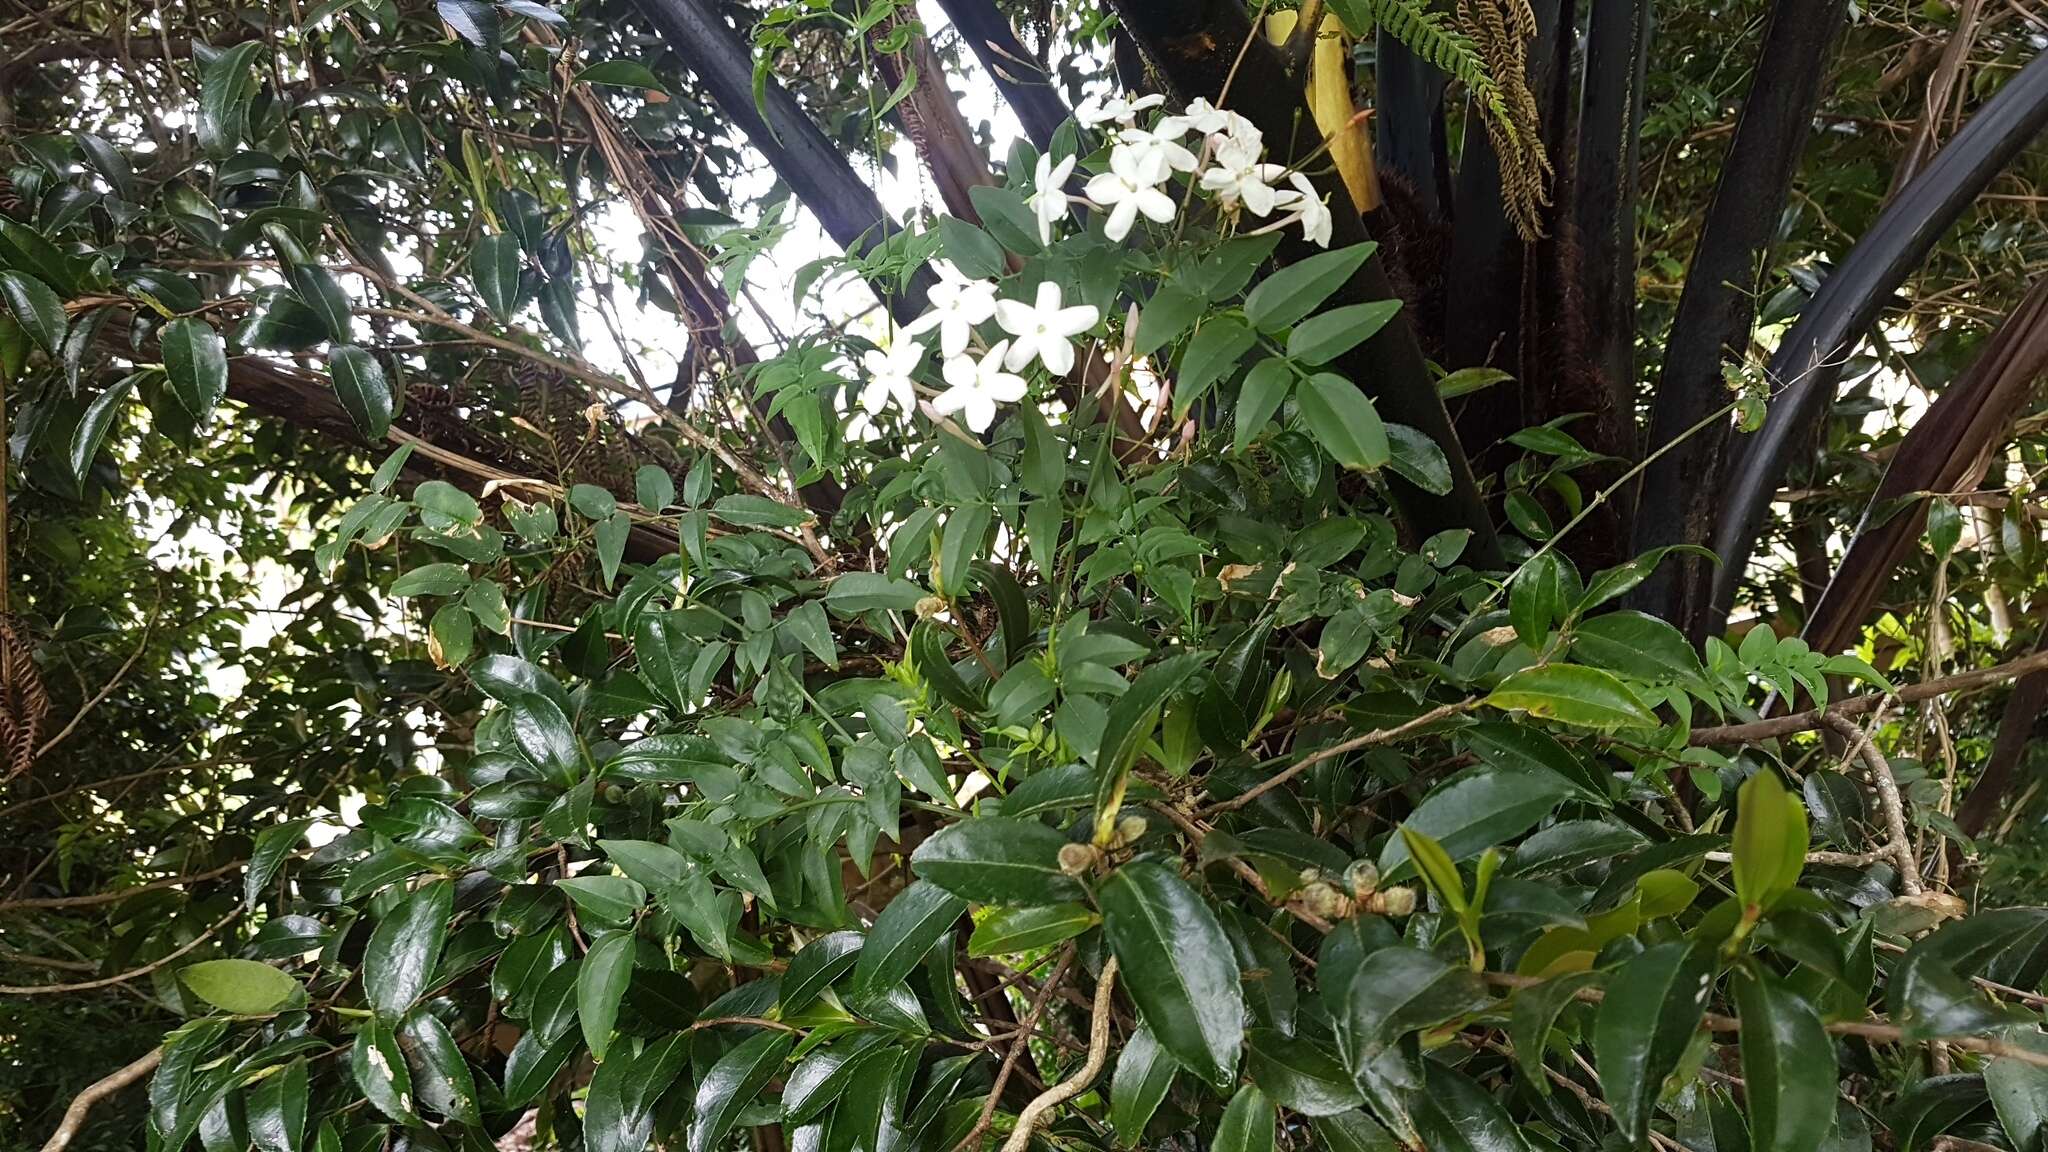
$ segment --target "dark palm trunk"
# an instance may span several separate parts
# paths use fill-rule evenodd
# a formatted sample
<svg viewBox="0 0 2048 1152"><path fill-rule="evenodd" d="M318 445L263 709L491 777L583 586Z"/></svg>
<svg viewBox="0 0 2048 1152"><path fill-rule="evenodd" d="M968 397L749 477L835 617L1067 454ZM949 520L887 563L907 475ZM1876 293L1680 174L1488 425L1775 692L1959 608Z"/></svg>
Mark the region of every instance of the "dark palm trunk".
<svg viewBox="0 0 2048 1152"><path fill-rule="evenodd" d="M939 0L940 6L994 82L1035 146L1042 152L1048 151L1055 133L1070 113L1054 85L1051 76L1038 64L1035 56L1018 40L1010 24L991 0Z"/></svg>
<svg viewBox="0 0 2048 1152"><path fill-rule="evenodd" d="M1725 420L1685 435L1729 401L1722 364L1741 360L1748 345L1760 256L1771 240L1805 144L1830 48L1842 23L1846 0L1782 0L1773 7L1751 88L1722 168L1665 349L1664 364L1653 402L1647 450L1654 452L1672 446L1646 470L1636 507L1633 549L1638 553L1663 545L1706 542L1721 493L1717 479L1730 432ZM1698 639L1704 619L1704 560L1688 556L1663 566L1632 595L1635 606L1678 622Z"/></svg>
<svg viewBox="0 0 2048 1152"><path fill-rule="evenodd" d="M1733 469L1714 532L1714 549L1723 563L1714 575L1707 628L1716 631L1725 619L1773 497L1798 445L1807 443L1833 392L1848 352L1875 321L1897 288L1991 180L2048 125L2048 52L2037 56L1972 117L1960 133L1902 190L1824 284L1772 358L1771 379L1785 389L1772 403L1768 418ZM1684 477L1687 484L1698 484L1697 475Z"/></svg>
<svg viewBox="0 0 2048 1152"><path fill-rule="evenodd" d="M1590 339L1588 356L1607 391L1609 409L1616 414L1617 431L1635 439L1635 227L1639 145L1652 17L1650 0L1592 0L1583 78L1571 207L1578 253L1578 278Z"/></svg>

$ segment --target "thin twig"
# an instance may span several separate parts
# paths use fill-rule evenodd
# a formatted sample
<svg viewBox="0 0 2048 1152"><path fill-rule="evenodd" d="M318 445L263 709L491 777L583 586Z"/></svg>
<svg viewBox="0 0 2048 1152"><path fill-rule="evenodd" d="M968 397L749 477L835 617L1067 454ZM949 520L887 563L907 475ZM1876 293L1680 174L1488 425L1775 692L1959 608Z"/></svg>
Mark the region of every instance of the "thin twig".
<svg viewBox="0 0 2048 1152"><path fill-rule="evenodd" d="M1032 1135L1049 1111L1086 1090L1105 1065L1110 1036L1113 988L1118 966L1113 955L1104 963L1095 993L1087 1058L1082 1067L1065 1080L1048 1088L1028 1103L1018 1117L1015 1127L1003 1147L1003 1152L1023 1152L1029 1146Z"/></svg>
<svg viewBox="0 0 2048 1152"><path fill-rule="evenodd" d="M65 994L93 990L116 985L147 975L184 956L207 942L224 926L241 914L242 909L237 906L193 940L165 956L140 967L113 976L71 984L16 986L0 985L0 995L27 996Z"/></svg>
<svg viewBox="0 0 2048 1152"><path fill-rule="evenodd" d="M1825 722L1854 747L1863 759L1877 793L1886 823L1891 848L1900 872L1900 884L1905 895L1916 896L1923 892L1917 859L1905 824L1903 802L1890 766L1867 733L1854 723L1838 716L1827 715Z"/></svg>
<svg viewBox="0 0 2048 1152"><path fill-rule="evenodd" d="M159 586L157 601L141 631L141 635L134 649L107 682L75 712L69 722L40 746L35 753L35 759L39 760L70 735L85 717L107 698L124 679L147 647L153 629L160 614L162 605L162 590Z"/></svg>
<svg viewBox="0 0 2048 1152"><path fill-rule="evenodd" d="M0 914L29 910L81 907L117 902L137 894L216 878L246 866L247 860L238 860L203 873L165 878L122 889L77 896L29 898L0 902Z"/></svg>
<svg viewBox="0 0 2048 1152"><path fill-rule="evenodd" d="M1902 687L1894 694L1873 692L1850 697L1823 708L1742 724L1695 729L1688 740L1692 746L1714 746L1749 743L1819 729L1826 723L1824 716L1848 717L1870 712L1889 700L1910 703L2012 680L2037 670L2048 669L2048 651L2041 651L1992 667L1965 672Z"/></svg>
<svg viewBox="0 0 2048 1152"><path fill-rule="evenodd" d="M1299 774L1324 761L1360 749L1390 742L1453 715L1478 707L1479 701L1475 699L1441 705L1412 719L1389 728L1375 729L1313 753L1297 761L1282 771L1237 796L1210 806L1204 814L1213 816L1242 808L1266 793L1285 784Z"/></svg>
<svg viewBox="0 0 2048 1152"><path fill-rule="evenodd" d="M164 1050L159 1046L127 1065L91 1084L72 1099L55 1131L43 1145L40 1152L62 1152L81 1131L90 1112L97 1104L149 1075L161 1061Z"/></svg>
<svg viewBox="0 0 2048 1152"><path fill-rule="evenodd" d="M977 1147L981 1139L991 1126L1004 1089L1039 1022L1066 973L1074 955L1073 949L1071 945L1064 949L1054 971L1041 987L1025 1019L1017 1026L1015 1038L1010 1045L975 1125L953 1148L952 1152L962 1152L971 1147Z"/></svg>

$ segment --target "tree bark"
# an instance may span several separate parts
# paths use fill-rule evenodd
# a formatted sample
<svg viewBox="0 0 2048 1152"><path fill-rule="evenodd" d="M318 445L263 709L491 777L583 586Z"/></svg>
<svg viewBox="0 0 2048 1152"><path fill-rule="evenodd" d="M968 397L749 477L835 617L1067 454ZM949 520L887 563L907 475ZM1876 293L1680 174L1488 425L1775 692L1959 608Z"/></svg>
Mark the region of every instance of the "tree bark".
<svg viewBox="0 0 2048 1152"><path fill-rule="evenodd" d="M1708 541L1721 491L1717 482L1730 432L1728 420L1710 424L1679 443L1680 438L1730 401L1722 370L1725 361L1741 362L1749 343L1761 254L1770 242L1803 151L1830 48L1843 21L1846 0L1782 0L1773 7L1752 83L1722 168L1668 338L1652 408L1647 450L1653 453L1678 442L1646 469L1636 506L1632 548L1637 554L1659 546ZM1631 595L1634 606L1680 623L1697 641L1704 625L1704 559L1682 555L1663 565Z"/></svg>
<svg viewBox="0 0 2048 1152"><path fill-rule="evenodd" d="M1714 575L1703 631L1717 631L1724 622L1754 546L1796 446L1807 442L1824 412L1852 345L1873 325L1898 287L1996 175L2048 125L2048 52L2035 57L1970 119L1969 123L1890 204L1823 285L1772 358L1770 379L1784 384L1761 430L1755 434L1724 486L1703 481L1699 470L1682 476L1682 483L1725 495L1714 529L1714 550L1723 562Z"/></svg>

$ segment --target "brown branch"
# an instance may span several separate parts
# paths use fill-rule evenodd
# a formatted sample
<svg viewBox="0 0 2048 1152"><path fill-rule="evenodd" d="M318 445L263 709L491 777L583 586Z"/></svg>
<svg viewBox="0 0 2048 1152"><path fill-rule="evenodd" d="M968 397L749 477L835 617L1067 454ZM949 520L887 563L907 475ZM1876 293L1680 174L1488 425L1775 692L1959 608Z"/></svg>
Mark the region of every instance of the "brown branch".
<svg viewBox="0 0 2048 1152"><path fill-rule="evenodd" d="M1912 703L2009 681L2038 670L2048 669L2048 650L1993 666L1901 687L1895 694L1871 693L1850 697L1824 708L1741 724L1695 729L1688 738L1691 746L1715 746L1750 743L1818 729L1827 723L1825 717L1850 717L1868 713L1887 701Z"/></svg>
<svg viewBox="0 0 2048 1152"><path fill-rule="evenodd" d="M971 1147L977 1147L982 1137L991 1128L1004 1089L1038 1024L1065 975L1074 956L1074 948L1069 944L1063 951L1056 968L1040 988L1026 1017L1019 1025L984 1104L981 1114L973 1128L953 1147L952 1152L962 1152Z"/></svg>
<svg viewBox="0 0 2048 1152"><path fill-rule="evenodd" d="M248 861L238 860L202 873L165 878L117 890L76 896L30 898L0 902L0 914L24 911L92 906L116 902L141 893L218 878L245 866Z"/></svg>
<svg viewBox="0 0 2048 1152"><path fill-rule="evenodd" d="M70 994L118 985L151 973L186 955L206 943L223 927L243 912L238 905L191 941L159 959L134 969L104 978L69 984L14 986L0 985L0 995L25 996Z"/></svg>
<svg viewBox="0 0 2048 1152"><path fill-rule="evenodd" d="M127 1065L91 1084L72 1099L55 1131L42 1146L41 1152L61 1152L69 1146L82 1129L91 1111L96 1105L149 1075L161 1061L164 1050L159 1046Z"/></svg>
<svg viewBox="0 0 2048 1152"><path fill-rule="evenodd" d="M1310 754L1240 795L1212 805L1205 811L1205 815L1213 816L1242 808L1266 793L1281 786L1308 769L1326 760L1357 750L1390 742L1449 717L1476 708L1480 702L1476 700L1464 700L1440 706L1393 727L1373 730Z"/></svg>
<svg viewBox="0 0 2048 1152"><path fill-rule="evenodd" d="M70 735L84 718L109 696L123 680L147 647L150 635L161 612L162 602L161 587L157 601L143 627L141 636L134 649L112 676L93 696L84 703L65 726L53 735L38 748L33 759L39 760Z"/></svg>
<svg viewBox="0 0 2048 1152"><path fill-rule="evenodd" d="M1064 1081L1048 1088L1028 1103L1019 1115L1014 1129L1003 1147L1003 1152L1024 1152L1037 1128L1049 1111L1086 1090L1105 1065L1110 1035L1113 989L1118 967L1117 959L1113 955L1104 963L1095 993L1087 1058L1082 1067Z"/></svg>
<svg viewBox="0 0 2048 1152"><path fill-rule="evenodd" d="M1868 734L1859 726L1844 718L1830 715L1825 718L1828 726L1850 743L1864 761L1880 801L1888 832L1889 846L1899 870L1902 891L1909 896L1922 894L1918 863L1905 823L1902 799L1889 764Z"/></svg>

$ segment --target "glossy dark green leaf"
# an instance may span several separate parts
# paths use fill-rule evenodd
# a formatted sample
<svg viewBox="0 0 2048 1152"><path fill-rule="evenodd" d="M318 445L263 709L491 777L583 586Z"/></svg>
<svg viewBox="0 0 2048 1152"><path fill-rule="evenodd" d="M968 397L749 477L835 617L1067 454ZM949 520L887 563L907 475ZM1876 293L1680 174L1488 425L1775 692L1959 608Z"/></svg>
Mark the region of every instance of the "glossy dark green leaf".
<svg viewBox="0 0 2048 1152"><path fill-rule="evenodd" d="M1141 356L1149 356L1187 330L1206 308L1208 302L1200 296L1172 283L1165 283L1160 286L1149 301L1145 301L1134 340L1134 351Z"/></svg>
<svg viewBox="0 0 2048 1152"><path fill-rule="evenodd" d="M382 369L375 357L365 349L351 345L339 345L329 352L329 370L339 400L358 430L373 443L382 441L387 433L393 416L393 395Z"/></svg>
<svg viewBox="0 0 2048 1152"><path fill-rule="evenodd" d="M303 263L288 266L287 276L296 294L319 318L329 339L338 344L346 344L352 337L352 315L347 297L334 277L327 269L315 264Z"/></svg>
<svg viewBox="0 0 2048 1152"><path fill-rule="evenodd" d="M978 922L968 942L968 954L972 957L1007 955L1045 948L1081 934L1100 922L1100 918L1094 911L1080 904L1065 903L1045 906L995 909Z"/></svg>
<svg viewBox="0 0 2048 1152"><path fill-rule="evenodd" d="M454 889L451 883L436 881L413 890L377 924L364 951L363 984L369 1004L383 1019L401 1020L425 990L441 953L451 916Z"/></svg>
<svg viewBox="0 0 2048 1152"><path fill-rule="evenodd" d="M357 1086L373 1107L395 1121L405 1124L415 1123L410 1075L403 1052L391 1025L382 1019L365 1020L356 1037L351 1054L351 1070Z"/></svg>
<svg viewBox="0 0 2048 1152"><path fill-rule="evenodd" d="M1949 923L1913 944L1894 968L1885 994L1892 1021L1904 1029L1909 1039L1919 1040L1984 1032L2015 1021L2014 1013L1989 1001L1970 981L2005 950L2037 933L2048 916L2048 908L2008 908L1983 912Z"/></svg>
<svg viewBox="0 0 2048 1152"><path fill-rule="evenodd" d="M1401 1152L1401 1146L1390 1133L1361 1111L1351 1110L1311 1119L1311 1126L1319 1146L1331 1152Z"/></svg>
<svg viewBox="0 0 2048 1152"><path fill-rule="evenodd" d="M697 1089L687 1136L688 1152L710 1152L721 1147L743 1111L779 1071L795 1039L786 1032L765 1031L748 1038L721 1057L705 1074Z"/></svg>
<svg viewBox="0 0 2048 1152"><path fill-rule="evenodd" d="M1834 1122L1834 1117L1816 1103L1833 1097L1836 1089L1835 1050L1818 1014L1805 1000L1771 974L1736 976L1732 985L1741 1025L1739 1038L1752 1152L1804 1152L1817 1146Z"/></svg>
<svg viewBox="0 0 2048 1152"><path fill-rule="evenodd" d="M1413 1117L1421 1139L1419 1146L1434 1152L1529 1152L1529 1146L1519 1127L1492 1095L1458 1070L1432 1059L1422 1062L1426 1073L1422 1091L1414 1098Z"/></svg>
<svg viewBox="0 0 2048 1152"><path fill-rule="evenodd" d="M1580 991L1597 987L1604 982L1605 974L1596 970L1560 975L1537 985L1517 990L1512 998L1509 1033L1517 1062L1527 1083L1539 1093L1549 1092L1549 1081L1543 1071L1543 1057L1550 1033L1561 1015L1575 1002Z"/></svg>
<svg viewBox="0 0 2048 1152"><path fill-rule="evenodd" d="M782 1117L787 1122L800 1123L813 1119L836 1102L863 1073L870 1058L878 1054L880 1045L888 1039L885 1032L865 1032L845 1042L817 1049L801 1059L788 1076L782 1094Z"/></svg>
<svg viewBox="0 0 2048 1152"><path fill-rule="evenodd" d="M1095 760L1098 782L1095 797L1098 823L1113 819L1123 797L1132 765L1157 725L1160 707L1199 670L1203 659L1197 654L1185 653L1168 658L1146 669L1109 708Z"/></svg>
<svg viewBox="0 0 2048 1152"><path fill-rule="evenodd" d="M1505 843L1530 830L1575 790L1567 780L1554 774L1484 770L1461 775L1430 793L1402 825L1437 840L1454 862L1477 856L1485 848ZM1399 836L1389 839L1377 863L1383 875L1395 879L1407 872L1410 846Z"/></svg>
<svg viewBox="0 0 2048 1152"><path fill-rule="evenodd" d="M624 60L609 60L588 65L578 72L571 82L622 87L660 92L666 90L650 68L638 61Z"/></svg>
<svg viewBox="0 0 2048 1152"><path fill-rule="evenodd" d="M1364 1101L1351 1076L1333 1054L1304 1037L1288 1036L1274 1029L1252 1029L1247 1036L1246 1069L1249 1076L1277 1105L1308 1117L1330 1116L1360 1107Z"/></svg>
<svg viewBox="0 0 2048 1152"><path fill-rule="evenodd" d="M1479 976L1466 968L1454 966L1430 952L1405 946L1379 949L1364 958L1351 979L1342 1011L1333 1012L1339 1047L1346 1063L1354 1072L1377 1061L1406 1034L1438 1025L1481 1008L1490 1002Z"/></svg>
<svg viewBox="0 0 2048 1152"><path fill-rule="evenodd" d="M631 981L634 956L634 936L630 930L605 933L593 941L580 966L577 987L577 1013L587 1047L595 1060L602 1062L609 1047L620 1004Z"/></svg>
<svg viewBox="0 0 2048 1152"><path fill-rule="evenodd" d="M255 1083L246 1093L246 1112L248 1133L258 1152L299 1152L305 1133L308 1102L308 1065L302 1056Z"/></svg>
<svg viewBox="0 0 2048 1152"><path fill-rule="evenodd" d="M1239 1088L1226 1106L1211 1146L1212 1152L1273 1152L1275 1145L1275 1126L1276 1116L1272 1103L1256 1085L1246 1084Z"/></svg>
<svg viewBox="0 0 2048 1152"><path fill-rule="evenodd" d="M1580 621L1571 630L1574 658L1642 681L1661 682L1688 681L1704 674L1697 653L1681 632L1666 621L1635 611L1618 611Z"/></svg>
<svg viewBox="0 0 2048 1152"><path fill-rule="evenodd" d="M1649 948L1624 964L1610 981L1595 1023L1594 1047L1596 1066L1618 1126L1631 1141L1642 1142L1666 1078L1676 1069L1699 1024L1712 989L1713 955L1710 948L1672 941Z"/></svg>
<svg viewBox="0 0 2048 1152"><path fill-rule="evenodd" d="M479 239L469 253L469 276L476 285L476 294L501 324L509 322L519 310L519 237L499 235Z"/></svg>
<svg viewBox="0 0 2048 1152"><path fill-rule="evenodd" d="M1934 1138L1985 1107L1988 1098L1985 1080L1982 1075L1957 1073L1923 1078L1912 1084L1899 1098L1890 1115L1892 1146L1899 1149L1928 1149L1934 1147Z"/></svg>
<svg viewBox="0 0 2048 1152"><path fill-rule="evenodd" d="M199 145L208 156L223 158L233 153L247 132L249 110L257 89L257 83L250 66L263 45L261 40L249 40L223 50L201 67L199 113L196 126Z"/></svg>
<svg viewBox="0 0 2048 1152"><path fill-rule="evenodd" d="M510 723L511 734L521 750L549 782L559 787L569 787L582 775L582 746L565 711L548 697L537 693L514 693L504 700Z"/></svg>
<svg viewBox="0 0 2048 1152"><path fill-rule="evenodd" d="M2048 1132L2048 1068L2010 1056L2000 1056L1990 1060L1983 1069L1985 1085L1997 1116L2013 1149L2040 1149L2044 1132ZM2012 1029L2004 1039L2034 1052L2048 1053L2048 1038L2036 1026Z"/></svg>
<svg viewBox="0 0 2048 1152"><path fill-rule="evenodd" d="M906 887L882 910L859 953L852 975L852 988L856 995L880 995L906 979L936 942L952 928L966 910L967 902L928 880L920 880Z"/></svg>
<svg viewBox="0 0 2048 1152"><path fill-rule="evenodd" d="M291 976L270 965L242 959L219 959L198 962L179 969L179 976L186 987L208 1003L229 1013L240 1015L266 1015L303 1000L303 989Z"/></svg>
<svg viewBox="0 0 2048 1152"><path fill-rule="evenodd" d="M587 875L567 878L557 882L556 886L567 894L581 914L609 924L627 924L646 903L647 889L638 882L625 876Z"/></svg>
<svg viewBox="0 0 2048 1152"><path fill-rule="evenodd" d="M399 1032L402 1045L411 1056L415 1093L420 1104L461 1124L478 1127L482 1121L475 1076L448 1027L427 1011L421 1009L408 1017Z"/></svg>
<svg viewBox="0 0 2048 1152"><path fill-rule="evenodd" d="M1263 431L1293 388L1295 376L1285 360L1275 357L1269 357L1261 360L1247 373L1235 405L1234 429L1234 450L1240 453Z"/></svg>
<svg viewBox="0 0 2048 1152"><path fill-rule="evenodd" d="M1581 798L1605 808L1612 806L1609 794L1607 773L1586 761L1548 733L1533 726L1496 721L1473 724L1458 735L1482 762L1504 770L1548 772L1571 784Z"/></svg>
<svg viewBox="0 0 2048 1152"><path fill-rule="evenodd" d="M523 1032L507 1059L503 1077L504 1082L503 1099L508 1108L523 1107L536 1099L581 1047L581 1034L571 1027L549 1042L536 1031Z"/></svg>
<svg viewBox="0 0 2048 1152"><path fill-rule="evenodd" d="M650 1044L629 1059L621 1055L598 1066L587 1088L583 1121L584 1143L589 1152L645 1152L654 1133L657 1106L688 1063L690 1035L674 1033Z"/></svg>
<svg viewBox="0 0 2048 1152"><path fill-rule="evenodd" d="M225 348L220 336L202 320L181 316L165 325L158 338L171 389L181 406L198 422L204 422L225 395L227 380Z"/></svg>
<svg viewBox="0 0 2048 1152"><path fill-rule="evenodd" d="M1425 433L1407 425L1389 422L1384 425L1389 447L1388 468L1421 490L1439 496L1448 494L1454 486L1452 466L1443 448Z"/></svg>
<svg viewBox="0 0 2048 1152"><path fill-rule="evenodd" d="M1657 717L1620 681L1605 671L1577 665L1552 664L1526 668L1509 676L1485 698L1487 704L1505 710L1526 712L1532 716L1553 719L1575 726L1602 729L1629 727L1655 727Z"/></svg>
<svg viewBox="0 0 2048 1152"><path fill-rule="evenodd" d="M1148 1026L1142 1023L1118 1055L1110 1090L1110 1120L1119 1144L1124 1147L1136 1147L1142 1139L1145 1128L1170 1090L1178 1066L1159 1044Z"/></svg>
<svg viewBox="0 0 2048 1152"><path fill-rule="evenodd" d="M1034 820L998 818L968 819L946 827L918 846L911 859L916 875L966 900L985 904L1046 905L1083 899L1085 892L1079 881L1061 871L1058 854L1067 841L1063 834Z"/></svg>
<svg viewBox="0 0 2048 1152"><path fill-rule="evenodd" d="M780 984L781 1011L785 1017L801 1012L830 984L853 967L864 944L864 937L857 931L844 930L826 934L809 942L792 958Z"/></svg>
<svg viewBox="0 0 2048 1152"><path fill-rule="evenodd" d="M1143 857L1124 865L1103 882L1098 893L1107 939L1123 970L1132 974L1126 988L1162 1047L1179 1063L1213 1085L1224 1086L1234 1080L1243 1039L1243 997L1236 955L1212 910L1167 863Z"/></svg>

